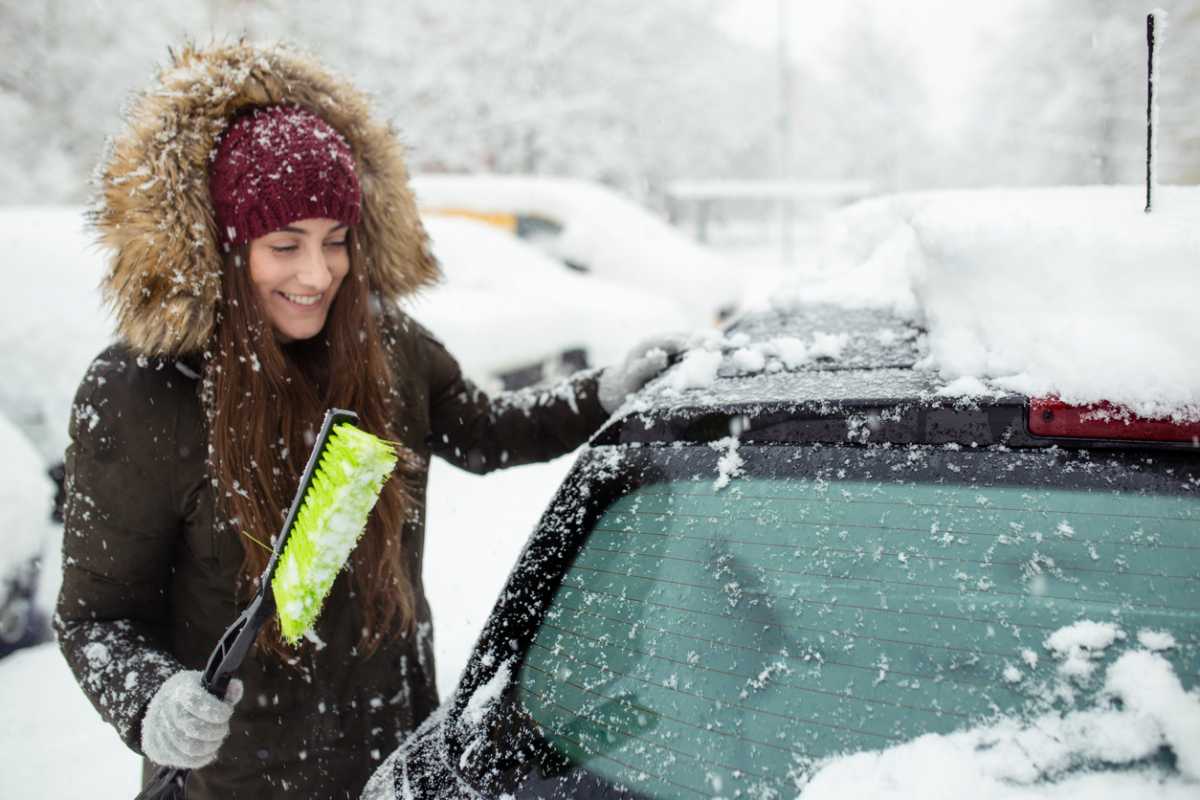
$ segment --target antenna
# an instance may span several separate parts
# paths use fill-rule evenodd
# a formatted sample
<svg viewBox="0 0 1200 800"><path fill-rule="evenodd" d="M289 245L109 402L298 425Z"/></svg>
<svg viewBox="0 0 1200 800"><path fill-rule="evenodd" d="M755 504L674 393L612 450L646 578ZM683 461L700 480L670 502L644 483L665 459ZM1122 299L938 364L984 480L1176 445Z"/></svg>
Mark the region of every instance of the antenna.
<svg viewBox="0 0 1200 800"><path fill-rule="evenodd" d="M1157 82L1157 59L1159 44L1159 21L1165 22L1167 12L1157 9L1147 15L1146 32L1148 52L1146 165L1146 198L1145 213L1151 213L1153 205L1153 194L1156 181L1156 123L1158 117L1155 92L1155 86Z"/></svg>

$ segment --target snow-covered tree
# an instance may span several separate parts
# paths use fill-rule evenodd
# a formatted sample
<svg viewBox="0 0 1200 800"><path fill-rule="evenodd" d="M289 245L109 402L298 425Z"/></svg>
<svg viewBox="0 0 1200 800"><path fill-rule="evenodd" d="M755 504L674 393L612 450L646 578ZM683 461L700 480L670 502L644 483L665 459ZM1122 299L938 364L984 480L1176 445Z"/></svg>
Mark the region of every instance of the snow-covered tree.
<svg viewBox="0 0 1200 800"><path fill-rule="evenodd" d="M1176 0L1163 6L1168 12L1167 26L1160 53L1158 103L1160 110L1158 141L1158 176L1161 183L1200 184L1200 94L1197 90L1197 79L1200 74L1200 0Z"/></svg>
<svg viewBox="0 0 1200 800"><path fill-rule="evenodd" d="M374 0L342 3L227 0L164 3L139 0L106 3L0 0L0 44L6 55L0 70L0 110L9 122L0 134L0 176L11 189L1 202L77 201L87 194L86 179L118 117L124 95L144 84L154 65L166 59L167 48L189 36L203 43L214 35L286 40L312 51L376 95L381 112L396 122L419 169L560 173L603 180L643 193L678 175L743 175L757 164L758 151L744 146L769 124L769 112L755 97L765 55L729 41L716 26L710 0L554 0L408 0L402 3Z"/></svg>
<svg viewBox="0 0 1200 800"><path fill-rule="evenodd" d="M993 184L1138 184L1145 175L1146 57L1145 29L1146 7L1123 0L1039 0L1026 5L1006 45L996 51L987 76L974 99L970 143L976 157L971 170L971 180ZM1160 179L1168 183L1186 173L1188 157L1172 146L1179 138L1188 139L1200 119L1187 105L1193 103L1196 68L1195 0L1165 2L1171 15L1168 43L1164 49L1164 83L1162 94L1164 129ZM1170 10L1172 5L1191 10L1178 15ZM1181 127L1165 133L1166 120Z"/></svg>

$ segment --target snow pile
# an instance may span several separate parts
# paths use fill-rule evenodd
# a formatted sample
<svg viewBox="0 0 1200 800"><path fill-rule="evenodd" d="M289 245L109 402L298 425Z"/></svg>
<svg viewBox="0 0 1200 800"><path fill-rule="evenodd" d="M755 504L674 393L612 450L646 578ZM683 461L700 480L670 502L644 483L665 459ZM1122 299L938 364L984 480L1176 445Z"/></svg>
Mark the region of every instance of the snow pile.
<svg viewBox="0 0 1200 800"><path fill-rule="evenodd" d="M631 347L651 334L687 329L687 320L681 309L668 297L659 297L595 277L574 274L561 264L495 227L464 219L426 215L425 224L446 279L445 283L406 302L407 310L444 342L468 375L479 379L575 348L585 349L592 364L600 366L620 361Z"/></svg>
<svg viewBox="0 0 1200 800"><path fill-rule="evenodd" d="M0 727L0 753L5 754L0 776L0 797L15 798L100 796L105 797L133 797L140 789L140 757L125 747L113 729L101 719L75 681L56 644L49 643L16 652L0 661L0 708L4 709L4 725Z"/></svg>
<svg viewBox="0 0 1200 800"><path fill-rule="evenodd" d="M1139 797L1194 798L1200 790L1200 693L1185 690L1169 662L1156 652L1137 650L1123 653L1108 669L1096 706L1062 713L1045 713L1028 720L1007 718L976 728L945 735L930 734L879 752L865 752L837 758L823 764L804 788L803 800L854 797L891 798L936 797L971 797L977 800L1108 800ZM1063 647L1110 644L1116 632L1095 624L1065 628L1049 637ZM1161 761L1151 761L1162 748L1169 748L1175 757L1176 770L1168 770Z"/></svg>
<svg viewBox="0 0 1200 800"><path fill-rule="evenodd" d="M563 227L559 234L548 234L541 244L555 257L586 267L593 277L645 290L659 296L675 298L686 310L691 325L712 325L718 308L736 303L740 292L734 267L691 241L649 211L600 185L576 179L502 175L424 175L413 178L413 186L423 210L439 209L514 214L542 218Z"/></svg>
<svg viewBox="0 0 1200 800"><path fill-rule="evenodd" d="M817 362L835 362L842 358L844 349L852 342L848 333L828 333L816 330L807 341L790 335L754 341L747 333L736 332L726 336L714 331L702 331L692 337L679 363L666 372L663 380L648 390L666 396L682 393L692 389L705 389L711 387L718 376L723 377L797 370Z"/></svg>
<svg viewBox="0 0 1200 800"><path fill-rule="evenodd" d="M1071 404L1110 400L1146 416L1200 419L1200 375L1195 356L1200 350L1200 326L1195 324L1200 295L1200 187L1170 187L1159 190L1154 214L1144 214L1138 187L1091 187L1035 190L996 190L918 194L879 198L852 206L831 218L818 274L801 276L777 290L772 301L782 309L821 300L846 306L890 309L928 329L928 365L949 381L972 376L981 383L956 385L956 393L986 386L1033 396L1057 394Z"/></svg>

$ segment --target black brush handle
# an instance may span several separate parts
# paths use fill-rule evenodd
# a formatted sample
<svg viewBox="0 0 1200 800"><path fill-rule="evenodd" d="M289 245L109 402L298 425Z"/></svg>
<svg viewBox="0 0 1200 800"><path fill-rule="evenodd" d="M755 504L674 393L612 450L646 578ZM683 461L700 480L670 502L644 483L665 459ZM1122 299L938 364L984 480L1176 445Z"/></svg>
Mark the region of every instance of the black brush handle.
<svg viewBox="0 0 1200 800"><path fill-rule="evenodd" d="M268 591L278 560L310 484L333 426L344 422L355 423L359 419L353 411L333 409L327 411L271 557L259 580L259 587L254 597L238 617L227 629L211 653L200 683L212 695L223 700L231 680L263 627L275 612L276 607L273 593ZM181 800L185 797L186 783L190 770L185 768L160 766L135 800Z"/></svg>

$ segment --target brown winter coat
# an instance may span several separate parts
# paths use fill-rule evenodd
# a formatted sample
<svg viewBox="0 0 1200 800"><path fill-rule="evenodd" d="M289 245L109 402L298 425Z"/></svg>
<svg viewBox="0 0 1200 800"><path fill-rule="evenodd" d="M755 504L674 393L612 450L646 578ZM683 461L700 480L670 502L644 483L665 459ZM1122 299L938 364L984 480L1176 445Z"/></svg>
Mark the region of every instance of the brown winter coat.
<svg viewBox="0 0 1200 800"><path fill-rule="evenodd" d="M200 52L187 49L134 106L133 121L102 172L103 197L96 218L105 242L115 250L105 290L116 312L120 342L97 357L80 386L70 423L63 583L55 622L60 644L83 690L131 748L140 751L141 721L149 700L164 680L179 669L202 669L210 650L239 610L234 593L243 550L232 529L214 525L214 495L206 473L207 439L196 356L212 332L220 266L203 169L222 116L247 103L290 101L310 105L346 136L357 157L365 220L358 233L398 386L396 433L420 461L414 482L415 512L403 531L408 569L417 600L417 631L386 642L369 658L355 650L363 624L344 575L339 578L316 626L324 647L308 651L293 669L252 652L239 674L247 689L216 762L191 775L188 798L356 797L373 768L430 712L437 701L430 611L422 588L424 505L428 459L434 454L475 472L551 458L579 446L604 420L594 374L581 374L553 390L488 397L463 379L456 362L435 339L393 307L395 299L437 277L392 133L369 120L362 98L303 58L282 50L258 51L239 45Z"/></svg>

